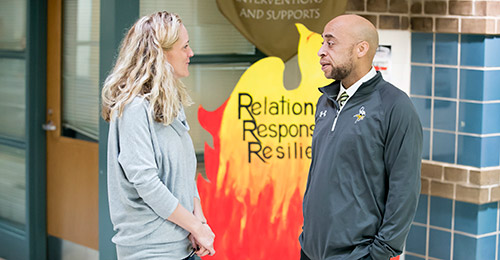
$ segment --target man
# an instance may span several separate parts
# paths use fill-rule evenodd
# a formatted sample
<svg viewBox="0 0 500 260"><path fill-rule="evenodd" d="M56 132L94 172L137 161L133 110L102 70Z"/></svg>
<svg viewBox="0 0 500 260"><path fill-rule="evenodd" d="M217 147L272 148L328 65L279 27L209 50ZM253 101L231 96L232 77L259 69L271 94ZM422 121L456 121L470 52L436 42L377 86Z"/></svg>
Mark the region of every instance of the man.
<svg viewBox="0 0 500 260"><path fill-rule="evenodd" d="M312 145L312 158L303 205L304 225L299 239L301 244L301 260L344 259L388 259L402 253L408 232L415 213L420 189L420 171L422 144L422 128L417 114L408 96L403 92L384 80L379 72L374 71L372 63L378 44L378 35L376 29L368 20L356 15L342 15L332 20L325 26L323 36L324 41L318 53L323 72L327 78L336 79L332 84L319 89L323 94L318 101Z"/></svg>

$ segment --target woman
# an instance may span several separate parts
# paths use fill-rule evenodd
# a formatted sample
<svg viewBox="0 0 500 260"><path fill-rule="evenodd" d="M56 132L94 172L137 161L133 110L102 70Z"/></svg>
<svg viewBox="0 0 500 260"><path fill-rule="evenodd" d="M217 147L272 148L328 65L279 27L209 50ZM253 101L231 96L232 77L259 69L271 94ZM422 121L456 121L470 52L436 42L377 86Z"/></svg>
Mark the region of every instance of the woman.
<svg viewBox="0 0 500 260"><path fill-rule="evenodd" d="M165 12L159 12L140 18L131 28L124 39L114 69L106 79L102 94L103 109L102 113L105 120L110 122L108 146L108 189L111 218L116 234L111 240L116 244L118 259L191 259L194 252L199 256L215 254L213 244L215 236L207 224L203 214L196 185L196 159L183 107L191 104L191 100L180 78L188 76L189 59L194 55L189 45L189 37L186 29L176 14Z"/></svg>

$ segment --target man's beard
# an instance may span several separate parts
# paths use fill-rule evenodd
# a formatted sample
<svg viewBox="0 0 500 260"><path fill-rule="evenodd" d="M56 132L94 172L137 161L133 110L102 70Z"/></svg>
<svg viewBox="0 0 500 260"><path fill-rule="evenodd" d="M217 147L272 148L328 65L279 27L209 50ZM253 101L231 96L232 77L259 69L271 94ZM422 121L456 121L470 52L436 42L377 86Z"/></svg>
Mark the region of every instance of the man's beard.
<svg viewBox="0 0 500 260"><path fill-rule="evenodd" d="M353 64L350 59L349 62L337 67L333 67L332 65L332 69L330 73L327 78L338 80L342 80L348 77L351 73L353 69Z"/></svg>
<svg viewBox="0 0 500 260"><path fill-rule="evenodd" d="M353 55L352 53L354 46L353 44L349 49L348 53L350 54L345 63L341 64L336 67L332 64L332 68L331 73L326 77L328 78L338 80L342 80L346 78L350 75L352 71L354 66L353 61Z"/></svg>

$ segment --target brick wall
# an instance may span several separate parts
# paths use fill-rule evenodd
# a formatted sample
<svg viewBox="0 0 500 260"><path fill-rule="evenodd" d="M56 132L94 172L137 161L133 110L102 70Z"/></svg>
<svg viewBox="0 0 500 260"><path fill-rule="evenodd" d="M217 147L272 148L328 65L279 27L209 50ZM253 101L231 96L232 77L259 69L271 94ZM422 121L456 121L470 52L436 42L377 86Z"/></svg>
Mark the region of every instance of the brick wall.
<svg viewBox="0 0 500 260"><path fill-rule="evenodd" d="M409 11L410 6L408 0L348 0L346 13L352 13L361 15L372 22L378 29L396 29L407 30L410 28Z"/></svg>
<svg viewBox="0 0 500 260"><path fill-rule="evenodd" d="M500 169L480 170L476 168L450 164L450 165L426 161L422 165L422 180L421 193L423 194L435 196L467 202L479 204L500 201Z"/></svg>
<svg viewBox="0 0 500 260"><path fill-rule="evenodd" d="M481 1L434 0L350 0L347 5L347 13L353 13L361 15L369 20L380 29L398 29L405 30L409 29L420 32L457 33L482 34L491 35L500 34L500 1L493 0Z"/></svg>

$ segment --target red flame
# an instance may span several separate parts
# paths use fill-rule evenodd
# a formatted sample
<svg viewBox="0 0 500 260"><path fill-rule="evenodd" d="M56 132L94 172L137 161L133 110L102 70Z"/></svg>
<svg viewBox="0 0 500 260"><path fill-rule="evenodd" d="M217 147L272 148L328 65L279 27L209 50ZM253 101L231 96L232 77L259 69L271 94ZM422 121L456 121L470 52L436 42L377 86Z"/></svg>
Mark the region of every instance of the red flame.
<svg viewBox="0 0 500 260"><path fill-rule="evenodd" d="M216 236L215 245L216 255L209 258L214 260L225 259L265 259L269 258L280 259L299 259L300 253L300 246L298 242L298 238L303 221L301 208L302 198L298 191L293 195L287 218L287 225L290 227L283 232L277 227L283 220L279 214L274 223L268 222L272 206L269 202L273 196L273 187L269 184L262 193L256 206L251 206L249 195L246 196L243 202L237 201L233 188L226 193L223 189L217 189L216 184L217 174L219 166L220 140L219 136L223 113L227 104L227 100L223 105L213 112L209 112L199 106L198 115L201 126L212 134L214 147L205 144L205 162L206 172L209 182L202 178L198 178L198 189L202 199L204 212ZM241 223L244 211L247 216L245 228L241 231Z"/></svg>

